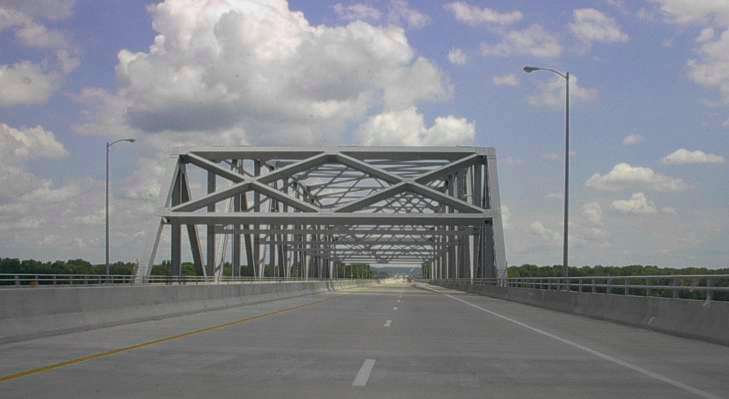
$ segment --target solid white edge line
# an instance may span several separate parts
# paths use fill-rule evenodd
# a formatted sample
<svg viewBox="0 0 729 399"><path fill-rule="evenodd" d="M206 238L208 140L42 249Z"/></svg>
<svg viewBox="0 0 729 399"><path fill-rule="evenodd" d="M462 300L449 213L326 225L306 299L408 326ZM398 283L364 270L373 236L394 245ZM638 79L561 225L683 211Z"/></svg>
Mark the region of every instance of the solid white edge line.
<svg viewBox="0 0 729 399"><path fill-rule="evenodd" d="M371 372L373 368L375 363L375 359L365 359L353 382L352 381L352 386L366 386Z"/></svg>
<svg viewBox="0 0 729 399"><path fill-rule="evenodd" d="M394 309L392 310L398 310L398 307L396 306L392 308Z"/></svg>
<svg viewBox="0 0 729 399"><path fill-rule="evenodd" d="M721 399L720 397L710 393L678 381L673 380L663 375L651 371L599 351L590 348L565 338L560 337L556 335L498 313L449 294L445 294L437 290L426 287L425 288L472 307L532 331L589 353L595 356L627 368L640 373L644 375L681 389L706 399Z"/></svg>
<svg viewBox="0 0 729 399"><path fill-rule="evenodd" d="M392 320L386 320L385 324L384 322L384 327L390 327L392 322Z"/></svg>

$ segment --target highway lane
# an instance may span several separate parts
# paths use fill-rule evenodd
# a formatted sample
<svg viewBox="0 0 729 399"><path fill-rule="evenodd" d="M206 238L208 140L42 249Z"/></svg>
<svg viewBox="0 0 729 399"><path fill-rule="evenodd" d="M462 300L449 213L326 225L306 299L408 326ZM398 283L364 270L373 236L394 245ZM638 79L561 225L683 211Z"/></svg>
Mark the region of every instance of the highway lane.
<svg viewBox="0 0 729 399"><path fill-rule="evenodd" d="M99 354L140 343L144 346L0 381L0 398L176 397L371 398L393 397L460 398L588 397L693 398L729 397L729 347L680 338L654 332L435 287L390 283L364 289L357 289L58 336L0 346L0 378L92 354Z"/></svg>

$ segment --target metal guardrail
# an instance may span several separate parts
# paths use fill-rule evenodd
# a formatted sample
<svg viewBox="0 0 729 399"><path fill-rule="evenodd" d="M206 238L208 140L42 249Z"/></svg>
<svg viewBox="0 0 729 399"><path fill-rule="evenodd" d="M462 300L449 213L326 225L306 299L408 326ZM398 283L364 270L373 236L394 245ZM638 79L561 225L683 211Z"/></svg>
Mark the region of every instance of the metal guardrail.
<svg viewBox="0 0 729 399"><path fill-rule="evenodd" d="M83 286L116 285L170 285L174 284L181 285L210 284L233 284L257 282L289 282L312 281L324 281L328 280L312 278L305 280L298 277L267 277L259 278L251 276L233 277L228 276L216 277L190 276L174 276L154 275L146 277L140 282L134 275L110 275L88 274L33 274L11 273L0 273L0 288L22 288L46 286ZM353 279L339 279L336 281L348 281Z"/></svg>
<svg viewBox="0 0 729 399"><path fill-rule="evenodd" d="M662 275L640 276L596 276L574 277L521 277L501 279L470 279L466 278L445 280L476 286L493 286L547 290L553 290L620 295L629 295L646 296L678 299L723 300L729 301L729 274L712 274L708 275Z"/></svg>

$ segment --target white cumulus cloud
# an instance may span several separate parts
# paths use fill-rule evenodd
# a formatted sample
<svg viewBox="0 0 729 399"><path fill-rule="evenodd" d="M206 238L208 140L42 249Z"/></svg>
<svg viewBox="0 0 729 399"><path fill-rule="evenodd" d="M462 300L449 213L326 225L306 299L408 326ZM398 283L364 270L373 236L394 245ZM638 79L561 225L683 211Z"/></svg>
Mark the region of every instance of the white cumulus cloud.
<svg viewBox="0 0 729 399"><path fill-rule="evenodd" d="M57 90L61 82L61 76L55 72L45 70L38 65L28 62L20 62L12 65L0 65L0 87L2 87L2 95L0 95L0 107L4 106L27 105L43 104L47 102L49 97Z"/></svg>
<svg viewBox="0 0 729 399"><path fill-rule="evenodd" d="M57 141L53 132L45 130L40 125L32 128L17 129L0 122L0 152L4 162L24 161L26 160L43 158L52 159L59 159L69 155L63 144Z"/></svg>
<svg viewBox="0 0 729 399"><path fill-rule="evenodd" d="M51 20L58 20L67 18L71 16L75 4L75 0L3 0L2 5L8 9L13 9L35 18L43 18Z"/></svg>
<svg viewBox="0 0 729 399"><path fill-rule="evenodd" d="M467 56L463 50L459 48L454 48L449 51L448 56L449 61L453 64L459 65L463 65L467 63Z"/></svg>
<svg viewBox="0 0 729 399"><path fill-rule="evenodd" d="M644 137L642 135L638 134L631 134L625 137L624 136L623 142L622 140L623 145L636 145L641 143L644 141Z"/></svg>
<svg viewBox="0 0 729 399"><path fill-rule="evenodd" d="M583 204L582 209L583 216L591 223L595 225L602 225L602 209L599 203L595 202L591 202Z"/></svg>
<svg viewBox="0 0 729 399"><path fill-rule="evenodd" d="M536 236L542 240L547 242L553 245L558 245L562 240L562 235L556 231L548 228L540 221L536 221L529 225L529 231L532 235Z"/></svg>
<svg viewBox="0 0 729 399"><path fill-rule="evenodd" d="M523 55L541 58L552 58L557 57L561 54L562 49L555 35L548 32L540 25L534 24L523 30L512 30L503 34L501 42L494 44L483 43L481 46L481 54L485 56L519 56Z"/></svg>
<svg viewBox="0 0 729 399"><path fill-rule="evenodd" d="M0 164L0 203L11 204L16 201L20 201L28 196L39 190L49 190L51 186L50 181L40 178L28 170L26 161L37 159L59 159L69 155L62 143L56 140L55 135L39 126L31 128L24 128L18 129L0 122L0 156L3 160Z"/></svg>
<svg viewBox="0 0 729 399"><path fill-rule="evenodd" d="M713 28L709 27L701 30L700 34L697 36L696 41L698 43L702 43L707 42L713 39L715 35L715 31Z"/></svg>
<svg viewBox="0 0 729 399"><path fill-rule="evenodd" d="M610 43L627 42L630 36L623 32L614 19L595 9L588 8L574 10L574 19L568 26L577 39L589 45L593 43Z"/></svg>
<svg viewBox="0 0 729 399"><path fill-rule="evenodd" d="M55 56L55 62L51 65L47 62L36 64L26 61L18 61L13 64L0 65L0 86L3 90L0 100L0 106L34 105L46 103L48 98L60 88L63 76L73 71L80 63L78 51L64 34L58 30L50 29L38 21L38 17L53 20L66 18L70 15L74 2L62 0L56 2L47 0L29 1L6 0L0 4L0 34L7 30L13 33L17 41L25 47L42 49L52 51Z"/></svg>
<svg viewBox="0 0 729 399"><path fill-rule="evenodd" d="M148 52L120 51L117 72L120 88L111 98L97 90L90 95L105 98L106 112L90 112L80 127L87 133L104 134L104 130L95 127L119 121L130 131L146 133L171 132L218 132L236 129L248 132L248 141L258 144L293 144L337 142L348 125L361 122L376 109L402 110L421 102L448 98L452 90L451 85L436 66L428 60L418 56L410 45L403 29L395 26L377 27L358 20L343 26L310 25L302 13L291 11L284 0L272 1L266 5L252 1L224 2L192 2L180 0L169 0L149 7L157 35ZM408 3L396 2L393 7L404 7Z"/></svg>
<svg viewBox="0 0 729 399"><path fill-rule="evenodd" d="M658 5L661 11L668 20L682 25L695 24L711 24L725 26L729 26L729 2L721 0L648 0Z"/></svg>
<svg viewBox="0 0 729 399"><path fill-rule="evenodd" d="M501 12L488 8L475 6L463 1L456 1L444 5L444 8L453 14L458 21L467 25L476 26L481 24L490 25L503 26L510 25L519 21L523 18L523 14L518 10L507 12Z"/></svg>
<svg viewBox="0 0 729 399"><path fill-rule="evenodd" d="M419 113L414 106L401 111L386 112L372 117L359 128L358 134L360 142L366 145L472 145L475 135L475 124L463 118L451 116L437 117L431 127L426 126L423 115Z"/></svg>
<svg viewBox="0 0 729 399"><path fill-rule="evenodd" d="M699 57L688 60L688 77L700 85L708 88L718 90L724 102L729 104L729 28L721 33L716 39L706 41L701 43L697 51Z"/></svg>
<svg viewBox="0 0 729 399"><path fill-rule="evenodd" d="M507 74L503 75L494 76L492 79L493 84L497 86L505 86L514 87L519 85L519 80L515 74Z"/></svg>
<svg viewBox="0 0 729 399"><path fill-rule="evenodd" d="M698 150L693 151L681 148L667 155L662 159L662 163L669 165L701 164L720 164L725 162L725 158L719 155L708 153Z"/></svg>
<svg viewBox="0 0 729 399"><path fill-rule="evenodd" d="M555 76L546 82L538 82L538 92L528 97L528 103L534 106L545 107L555 109L561 109L565 104L565 80L559 76ZM570 102L574 103L595 101L598 97L598 90L593 88L584 87L579 84L577 76L570 75Z"/></svg>
<svg viewBox="0 0 729 399"><path fill-rule="evenodd" d="M410 6L407 0L391 0L388 9L388 19L390 23L398 25L403 25L411 29L420 29L430 24L431 18L426 14Z"/></svg>
<svg viewBox="0 0 729 399"><path fill-rule="evenodd" d="M633 193L630 199L626 200L616 200L611 203L612 208L622 213L629 214L656 214L658 211L654 203L647 198L643 192Z"/></svg>
<svg viewBox="0 0 729 399"><path fill-rule="evenodd" d="M377 9L366 4L359 3L344 5L346 4L336 3L333 7L333 9L338 18L346 21L361 20L378 20L382 17L382 13Z"/></svg>
<svg viewBox="0 0 729 399"><path fill-rule="evenodd" d="M587 187L603 191L619 191L630 188L638 188L662 192L675 192L687 190L688 186L682 179L668 176L660 174L647 167L633 166L627 163L620 163L615 165L611 171L603 175L596 173L589 178L586 183Z"/></svg>
<svg viewBox="0 0 729 399"><path fill-rule="evenodd" d="M729 103L729 2L721 0L650 0L657 5L668 21L683 26L695 25L701 27L702 29L696 40L698 46L695 50L697 56L688 60L687 65L687 72L690 79L701 86L718 91L724 103Z"/></svg>

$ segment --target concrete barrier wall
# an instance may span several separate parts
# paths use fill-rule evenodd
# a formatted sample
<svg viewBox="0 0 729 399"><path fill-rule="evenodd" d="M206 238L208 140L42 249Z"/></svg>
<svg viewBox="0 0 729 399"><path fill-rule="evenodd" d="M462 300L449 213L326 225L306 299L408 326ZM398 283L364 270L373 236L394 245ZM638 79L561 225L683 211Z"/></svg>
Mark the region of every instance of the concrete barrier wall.
<svg viewBox="0 0 729 399"><path fill-rule="evenodd" d="M268 282L218 285L196 285L88 287L0 289L0 344L44 336L180 315L318 293L338 289L371 284L367 281L334 281L330 282Z"/></svg>
<svg viewBox="0 0 729 399"><path fill-rule="evenodd" d="M522 288L508 288L489 286L479 286L473 287L463 282L443 282L438 285L559 311L641 327L685 337L704 340L729 346L729 302L719 301L705 301L636 296L611 295L600 293L584 293Z"/></svg>

